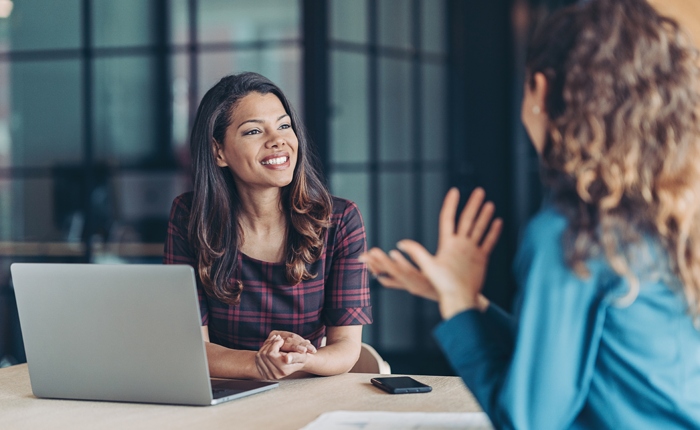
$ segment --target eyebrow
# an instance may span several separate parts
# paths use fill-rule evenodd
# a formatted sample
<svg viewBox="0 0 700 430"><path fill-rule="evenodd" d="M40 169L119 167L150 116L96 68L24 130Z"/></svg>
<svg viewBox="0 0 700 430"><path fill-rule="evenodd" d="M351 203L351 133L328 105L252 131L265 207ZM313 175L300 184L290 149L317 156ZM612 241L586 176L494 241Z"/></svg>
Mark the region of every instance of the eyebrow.
<svg viewBox="0 0 700 430"><path fill-rule="evenodd" d="M244 121L239 125L238 129L239 128L245 124L248 123L264 123L264 120L258 119L252 119ZM290 116L286 113L277 118L277 121L279 121L285 117Z"/></svg>

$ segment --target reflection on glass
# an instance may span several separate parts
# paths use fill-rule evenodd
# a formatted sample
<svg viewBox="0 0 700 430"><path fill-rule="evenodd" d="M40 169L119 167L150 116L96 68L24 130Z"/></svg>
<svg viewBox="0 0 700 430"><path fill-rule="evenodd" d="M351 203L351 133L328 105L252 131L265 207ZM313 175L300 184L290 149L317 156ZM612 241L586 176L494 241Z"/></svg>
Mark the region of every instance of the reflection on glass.
<svg viewBox="0 0 700 430"><path fill-rule="evenodd" d="M415 207L414 203L415 195L412 179L413 173L380 173L379 180L380 221L379 244L383 249L393 249L399 240L407 238L415 239L414 235L415 223Z"/></svg>
<svg viewBox="0 0 700 430"><path fill-rule="evenodd" d="M350 200L356 203L363 217L368 246L372 246L375 242L371 224L369 194L369 174L365 172L351 173L344 173L338 172L336 173L331 173L329 182L332 195Z"/></svg>
<svg viewBox="0 0 700 430"><path fill-rule="evenodd" d="M80 23L81 15L80 8L82 0L23 0L14 2L14 6L9 18L0 20L2 26L7 25L7 31L0 30L0 36L4 36L0 46L8 50L8 44L11 50L35 50L79 48L81 43L80 31L81 27Z"/></svg>
<svg viewBox="0 0 700 430"><path fill-rule="evenodd" d="M80 82L81 63L77 60L55 61L17 62L10 65L10 79L11 91L10 100L11 110L10 132L11 140L11 164L16 167L25 166L46 167L61 163L75 163L82 159L81 87Z"/></svg>
<svg viewBox="0 0 700 430"><path fill-rule="evenodd" d="M330 17L329 26L329 32L331 40L338 40L359 43L366 43L367 39L367 0L331 0L329 4L329 13Z"/></svg>
<svg viewBox="0 0 700 430"><path fill-rule="evenodd" d="M189 95L190 87L189 64L190 55L186 54L175 54L172 58L171 67L173 79L172 86L172 129L173 149L177 158L183 162L188 158L189 117Z"/></svg>
<svg viewBox="0 0 700 430"><path fill-rule="evenodd" d="M96 47L134 46L154 45L155 2L151 1L135 0L103 1L92 1L93 13L93 31L94 37L93 42Z"/></svg>
<svg viewBox="0 0 700 430"><path fill-rule="evenodd" d="M411 0L378 0L378 32L379 44L382 46L404 49L410 49L412 44L411 37Z"/></svg>
<svg viewBox="0 0 700 430"><path fill-rule="evenodd" d="M6 62L0 62L0 169L11 167L12 163L12 143L10 129L11 113L10 108L11 104L10 97L10 63Z"/></svg>
<svg viewBox="0 0 700 430"><path fill-rule="evenodd" d="M11 202L11 210L0 208L3 215L3 222L10 221L9 236L2 237L15 241L42 242L60 242L65 240L65 233L55 219L54 206L54 181L50 178L32 178L30 179L13 179L11 186L5 188L10 190L9 195L4 195L1 200ZM9 217L5 219L5 214L9 212Z"/></svg>
<svg viewBox="0 0 700 430"><path fill-rule="evenodd" d="M300 2L296 0L198 0L198 39L199 43L224 42L243 42L281 40L296 40L300 38Z"/></svg>
<svg viewBox="0 0 700 430"><path fill-rule="evenodd" d="M303 102L301 94L301 50L297 47L257 50L231 51L199 54L199 98L203 97L206 92L223 77L227 75L247 71L260 73L280 87L292 104L297 113L303 116Z"/></svg>
<svg viewBox="0 0 700 430"><path fill-rule="evenodd" d="M155 92L154 60L150 58L129 57L118 58L100 58L95 60L95 99L94 103L95 137L95 158L101 161L110 161L110 163L134 163L154 154L154 150L157 146L156 135L155 108Z"/></svg>
<svg viewBox="0 0 700 430"><path fill-rule="evenodd" d="M446 82L446 67L441 64L436 64L424 63L422 66L422 110L422 159L429 161L444 161L446 157L445 153L446 149L447 127L446 113L445 108L447 101L445 92Z"/></svg>
<svg viewBox="0 0 700 430"><path fill-rule="evenodd" d="M446 53L446 35L447 19L445 9L445 4L444 0L421 0L420 14L421 18L421 50L429 52L442 53Z"/></svg>
<svg viewBox="0 0 700 430"><path fill-rule="evenodd" d="M422 215L423 227L421 230L421 241L428 251L434 253L437 248L438 234L439 214L444 197L447 191L445 174L441 169L433 172L424 172L422 179L423 193Z"/></svg>
<svg viewBox="0 0 700 430"><path fill-rule="evenodd" d="M379 58L379 107L380 161L405 161L412 160L413 155L412 114L412 90L410 84L411 63L407 60L388 58Z"/></svg>
<svg viewBox="0 0 700 430"><path fill-rule="evenodd" d="M368 158L369 147L367 104L368 106L367 69L367 56L363 54L340 52L331 52L331 102L330 125L331 134L330 155L332 162L366 162Z"/></svg>
<svg viewBox="0 0 700 430"><path fill-rule="evenodd" d="M415 324L415 318L414 305L415 297L402 291L386 288L380 288L376 292L379 296L379 309L374 312L381 318L380 344L383 351L397 353L406 353L414 347L414 336L413 328ZM384 250L395 249L395 247Z"/></svg>
<svg viewBox="0 0 700 430"><path fill-rule="evenodd" d="M12 180L0 179L0 241L8 241L12 240L13 221L12 216L13 201L12 196L12 187L14 182Z"/></svg>
<svg viewBox="0 0 700 430"><path fill-rule="evenodd" d="M170 10L170 34L171 43L178 45L186 44L189 43L189 15L188 0L170 0L169 6Z"/></svg>

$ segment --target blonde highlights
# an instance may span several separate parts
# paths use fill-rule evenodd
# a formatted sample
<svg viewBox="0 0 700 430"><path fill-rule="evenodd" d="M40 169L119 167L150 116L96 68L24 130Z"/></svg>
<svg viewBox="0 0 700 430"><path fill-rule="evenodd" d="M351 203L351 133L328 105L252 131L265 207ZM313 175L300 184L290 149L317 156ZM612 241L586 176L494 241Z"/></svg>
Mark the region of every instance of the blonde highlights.
<svg viewBox="0 0 700 430"><path fill-rule="evenodd" d="M629 279L632 287L627 302L634 299L640 282L634 272L630 244L638 244L647 235L658 241L669 255L669 268L681 280L690 311L697 316L700 312L700 137L697 53L689 38L674 20L661 16L644 0L593 0L581 5L573 6L554 14L534 37L528 57L529 75L540 72L546 76L549 87L546 110L551 120L542 158L545 181L554 191L556 202L570 220L564 239L567 263L581 276L587 276L585 260L601 252L615 271Z"/></svg>

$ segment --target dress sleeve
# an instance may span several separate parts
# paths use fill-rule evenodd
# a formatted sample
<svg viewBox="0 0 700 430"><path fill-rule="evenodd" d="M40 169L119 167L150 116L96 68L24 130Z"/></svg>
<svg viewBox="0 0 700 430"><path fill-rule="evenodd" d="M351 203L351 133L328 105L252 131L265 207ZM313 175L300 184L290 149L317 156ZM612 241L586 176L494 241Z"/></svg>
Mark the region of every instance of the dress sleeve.
<svg viewBox="0 0 700 430"><path fill-rule="evenodd" d="M327 251L332 261L325 287L325 297L323 313L324 325L331 326L364 325L372 323L372 311L370 303L370 296L368 276L366 266L358 260L359 255L366 251L366 241L364 225L358 208L354 203L348 202L338 226L333 249Z"/></svg>
<svg viewBox="0 0 700 430"><path fill-rule="evenodd" d="M185 200L185 195L181 195L174 200L171 209L164 252L163 264L170 264L191 265L195 270L195 274L197 269L196 258L187 238L187 230L190 210ZM198 275L196 273L197 290L200 308L200 313L202 321L202 326L208 325L209 314L206 296L202 286Z"/></svg>
<svg viewBox="0 0 700 430"><path fill-rule="evenodd" d="M609 302L599 284L600 277L593 272L587 279L581 279L566 267L560 243L561 228L553 235L551 223L529 228L516 260L515 272L523 297L517 325L517 335L508 346L487 315L475 310L466 311L441 324L435 331L435 335L453 367L463 379L497 428L561 429L570 427L583 407L587 396L602 332L606 308Z"/></svg>

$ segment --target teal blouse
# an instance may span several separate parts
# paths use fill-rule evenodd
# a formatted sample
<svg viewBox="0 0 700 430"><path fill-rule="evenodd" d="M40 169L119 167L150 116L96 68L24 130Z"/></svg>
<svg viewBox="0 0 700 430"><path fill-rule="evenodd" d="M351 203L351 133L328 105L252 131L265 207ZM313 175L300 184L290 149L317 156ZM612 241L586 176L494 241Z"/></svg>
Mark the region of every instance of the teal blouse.
<svg viewBox="0 0 700 430"><path fill-rule="evenodd" d="M564 262L561 236L568 221L552 208L539 213L528 227L515 260L514 270L519 289L519 300L514 318L492 305L484 313L474 310L465 311L438 325L434 334L451 363L498 429L681 429L700 428L700 332L695 328L677 278L649 268L663 260L663 253L639 252L632 265L646 269L640 272L640 293L631 305L622 308L617 300L628 291L629 283L614 272L602 257L588 262L589 276L583 280L570 270Z"/></svg>

